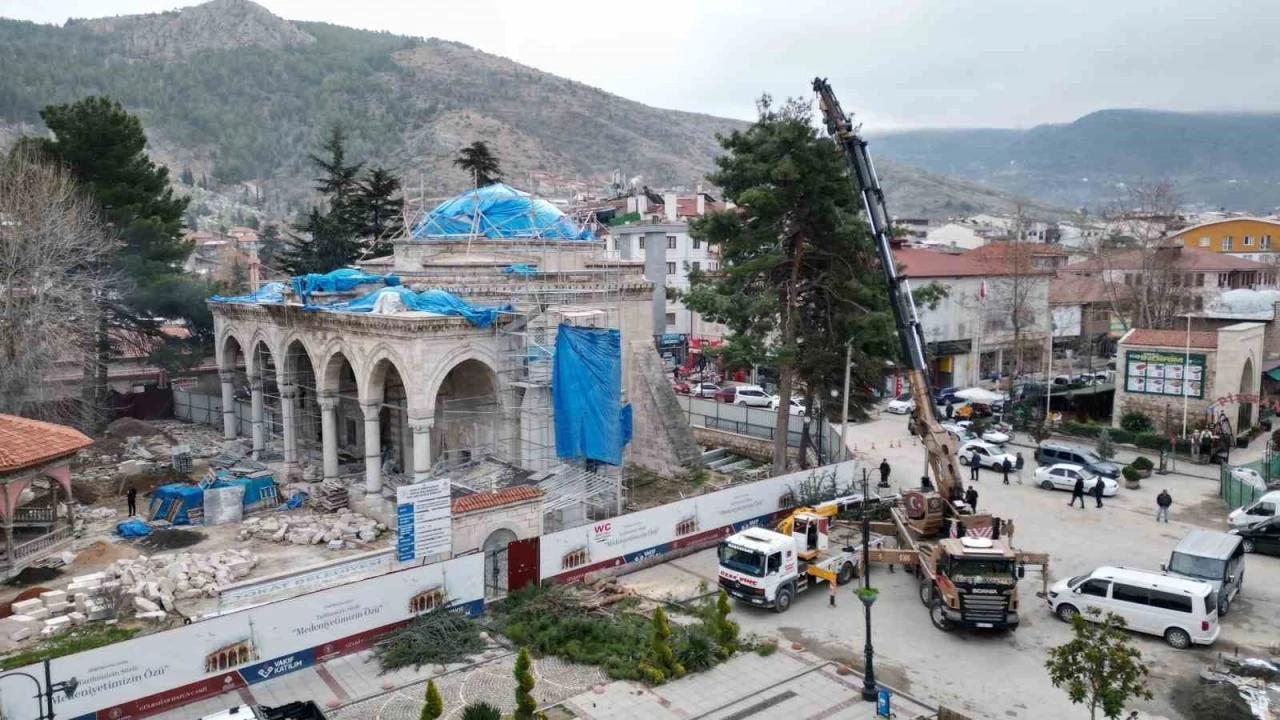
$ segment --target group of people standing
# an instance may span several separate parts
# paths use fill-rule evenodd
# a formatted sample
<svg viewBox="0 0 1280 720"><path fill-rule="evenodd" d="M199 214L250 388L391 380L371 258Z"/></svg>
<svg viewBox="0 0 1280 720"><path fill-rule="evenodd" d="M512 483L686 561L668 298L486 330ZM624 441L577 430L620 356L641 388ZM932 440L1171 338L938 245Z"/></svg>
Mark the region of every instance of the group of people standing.
<svg viewBox="0 0 1280 720"><path fill-rule="evenodd" d="M993 469L1003 474L1003 484L1010 485L1010 473L1016 473L1017 483L1022 485L1022 471L1025 465L1023 454L1019 451L1012 462L1006 457L999 467ZM980 481L981 467L981 455L975 451L969 459L970 479L972 483ZM964 502L976 512L978 493L971 483L964 495Z"/></svg>

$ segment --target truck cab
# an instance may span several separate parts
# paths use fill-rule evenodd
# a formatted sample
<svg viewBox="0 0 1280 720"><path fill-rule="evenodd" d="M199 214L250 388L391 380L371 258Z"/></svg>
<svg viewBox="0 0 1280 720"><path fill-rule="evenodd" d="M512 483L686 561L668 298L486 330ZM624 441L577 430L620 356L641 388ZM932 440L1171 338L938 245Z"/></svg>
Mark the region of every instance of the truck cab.
<svg viewBox="0 0 1280 720"><path fill-rule="evenodd" d="M1002 541L978 537L945 538L922 550L922 562L927 563L929 569L921 583L921 598L930 608L934 625L947 631L956 626L999 629L1015 629L1018 624L1017 581L1025 573L1015 553Z"/></svg>
<svg viewBox="0 0 1280 720"><path fill-rule="evenodd" d="M824 581L843 585L855 577L858 559L852 548L833 552L829 547L830 518L816 513L798 512L790 519L790 535L762 528L753 528L737 533L721 542L718 549L719 571L719 587L738 600L785 613L797 594Z"/></svg>

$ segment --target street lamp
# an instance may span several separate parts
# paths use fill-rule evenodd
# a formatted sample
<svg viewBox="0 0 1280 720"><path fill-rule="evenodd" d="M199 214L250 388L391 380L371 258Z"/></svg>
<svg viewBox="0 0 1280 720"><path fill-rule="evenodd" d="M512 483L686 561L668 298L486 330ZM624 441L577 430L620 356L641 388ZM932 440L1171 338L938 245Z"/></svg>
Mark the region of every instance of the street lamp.
<svg viewBox="0 0 1280 720"><path fill-rule="evenodd" d="M871 616L871 607L876 595L870 592L869 571L870 567L869 556L870 517L869 506L868 470L864 467L862 475L862 532L863 590L858 595L864 606L865 630L863 685L861 691L861 696L864 701L875 702L879 696L874 676Z"/></svg>
<svg viewBox="0 0 1280 720"><path fill-rule="evenodd" d="M40 682L36 677L24 672L11 672L0 676L0 681L11 676L19 676L29 678L36 686L38 693L34 696L37 700L37 708L41 714L34 720L55 720L53 709L54 695L60 691L68 698L72 698L77 690L79 683L77 679L73 677L66 681L53 682L51 676L51 663L49 659L45 659L43 664L44 668L45 681L43 691Z"/></svg>

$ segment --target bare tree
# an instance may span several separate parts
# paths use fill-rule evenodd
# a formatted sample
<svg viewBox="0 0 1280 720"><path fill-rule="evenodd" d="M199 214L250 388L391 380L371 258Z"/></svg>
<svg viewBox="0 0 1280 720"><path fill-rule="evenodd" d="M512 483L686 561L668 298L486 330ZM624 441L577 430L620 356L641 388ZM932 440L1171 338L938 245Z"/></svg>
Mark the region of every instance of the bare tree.
<svg viewBox="0 0 1280 720"><path fill-rule="evenodd" d="M1040 245L1026 240L1027 222L1020 205L1010 224L1008 239L995 242L983 249L989 277L991 301L985 310L986 332L1002 333L1012 338L1013 369L1012 378L1023 374L1030 336L1035 330L1042 310L1048 311L1047 286L1048 269L1038 266L1038 252Z"/></svg>
<svg viewBox="0 0 1280 720"><path fill-rule="evenodd" d="M90 201L79 191L73 178L62 168L46 162L28 148L20 145L13 153L0 159L0 412L59 418L49 402L58 399L56 389L61 381L74 380L87 361L86 335L92 331L94 299L106 291L109 278L102 272L103 260L113 250L111 239Z"/></svg>
<svg viewBox="0 0 1280 720"><path fill-rule="evenodd" d="M1167 233L1170 222L1175 220L1179 201L1170 182L1161 181L1153 183L1139 183L1128 186L1125 201L1107 213L1106 233L1088 247L1113 313L1126 330L1132 327L1157 328L1168 327L1177 315L1189 309L1196 293L1185 290L1195 279L1177 272L1176 265L1181 250L1168 244Z"/></svg>

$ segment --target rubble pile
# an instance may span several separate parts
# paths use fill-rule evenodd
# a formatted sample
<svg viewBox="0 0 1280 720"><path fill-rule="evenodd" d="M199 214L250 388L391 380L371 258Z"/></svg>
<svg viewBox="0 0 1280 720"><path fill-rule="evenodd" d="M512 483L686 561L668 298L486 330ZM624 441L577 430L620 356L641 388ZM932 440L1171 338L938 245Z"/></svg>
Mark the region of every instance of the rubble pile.
<svg viewBox="0 0 1280 720"><path fill-rule="evenodd" d="M325 543L334 548L341 548L348 542L373 543L388 529L386 525L375 520L356 513L344 511L338 514L315 514L305 513L246 518L237 539L243 542L252 539L299 545L316 545Z"/></svg>
<svg viewBox="0 0 1280 720"><path fill-rule="evenodd" d="M115 616L111 595L121 584L104 573L100 572L87 575L74 577L66 590L55 590L41 593L39 597L13 603L12 608L13 615L4 619L5 629L10 640L16 642L28 639L34 635L47 636L90 621L108 619Z"/></svg>
<svg viewBox="0 0 1280 720"><path fill-rule="evenodd" d="M248 550L226 550L209 554L193 553L163 554L118 560L108 565L102 574L112 579L130 596L138 618L160 620L174 610L176 600L197 598L202 596L217 597L217 587L247 576L258 562L258 557Z"/></svg>

